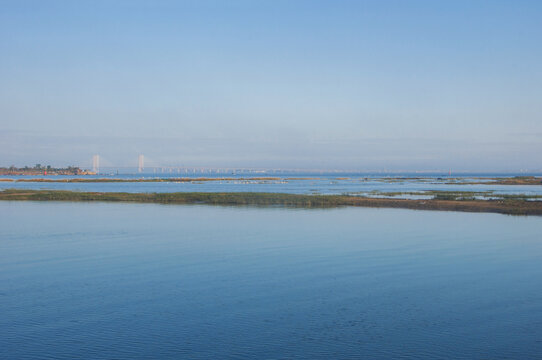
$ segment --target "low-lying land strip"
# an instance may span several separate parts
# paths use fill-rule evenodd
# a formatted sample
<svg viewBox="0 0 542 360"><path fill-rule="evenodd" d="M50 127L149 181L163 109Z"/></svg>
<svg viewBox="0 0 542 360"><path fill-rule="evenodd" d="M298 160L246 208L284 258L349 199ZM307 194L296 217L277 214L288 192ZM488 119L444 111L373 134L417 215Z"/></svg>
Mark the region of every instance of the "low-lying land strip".
<svg viewBox="0 0 542 360"><path fill-rule="evenodd" d="M540 177L528 176L516 176L518 177L508 178L494 178L487 184L506 185L542 185L542 178Z"/></svg>
<svg viewBox="0 0 542 360"><path fill-rule="evenodd" d="M176 193L124 193L102 192L81 192L50 190L21 190L9 189L0 192L0 200L61 201L95 201L175 204L204 204L234 206L239 205L264 206L280 206L306 208L325 208L347 206L353 206L383 208L400 208L424 210L437 210L498 213L516 215L542 215L542 202L511 199L497 200L452 200L435 198L430 200L392 199L342 195L304 195L277 193L196 193L192 192Z"/></svg>
<svg viewBox="0 0 542 360"><path fill-rule="evenodd" d="M458 200L462 201L467 200L517 200L538 201L542 201L542 195L522 193L510 194L500 193L493 190L479 191L459 191L437 190L410 191L400 192L396 191L392 192L374 190L369 192L365 191L347 193L344 195L357 195L374 198L387 198L422 199L427 198L437 200Z"/></svg>
<svg viewBox="0 0 542 360"><path fill-rule="evenodd" d="M312 177L196 177L176 177L154 178L116 178L112 177L102 178L53 178L0 178L0 181L27 182L64 183L79 183L124 182L128 183L141 182L197 182L220 181L291 181L314 180L323 180L322 178ZM343 177L331 178L325 179L336 181L376 181L388 183L420 182L423 183L438 183L452 185L542 185L542 177L526 176L515 176L517 177L485 178L447 178L415 177L397 177L363 178L359 179ZM2 173L0 171L0 175L12 175L14 174ZM63 175L78 175L76 173Z"/></svg>
<svg viewBox="0 0 542 360"><path fill-rule="evenodd" d="M542 177L528 176L517 176L513 177L498 177L484 178L480 177L472 178L477 181L465 181L465 179L459 178L441 179L446 180L445 184L460 185L476 185L480 184L489 185L542 185Z"/></svg>
<svg viewBox="0 0 542 360"><path fill-rule="evenodd" d="M439 183L449 185L529 185L542 185L542 177L528 176L516 176L514 177L450 177L389 177L369 178L365 178L365 180L378 181L386 183L400 183L409 182L432 183Z"/></svg>

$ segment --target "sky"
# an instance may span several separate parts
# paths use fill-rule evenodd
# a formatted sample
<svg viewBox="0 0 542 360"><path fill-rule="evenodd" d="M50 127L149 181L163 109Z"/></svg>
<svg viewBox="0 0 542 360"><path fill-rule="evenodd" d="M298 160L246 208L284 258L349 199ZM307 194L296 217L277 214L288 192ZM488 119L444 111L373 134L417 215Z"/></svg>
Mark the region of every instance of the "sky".
<svg viewBox="0 0 542 360"><path fill-rule="evenodd" d="M340 1L253 0L139 1L50 1L0 0L0 166L46 164L57 166L77 165L88 169L93 154L99 154L103 166L137 166L137 154L145 154L148 166L239 167L320 169L500 171L542 170L542 1L460 1Z"/></svg>

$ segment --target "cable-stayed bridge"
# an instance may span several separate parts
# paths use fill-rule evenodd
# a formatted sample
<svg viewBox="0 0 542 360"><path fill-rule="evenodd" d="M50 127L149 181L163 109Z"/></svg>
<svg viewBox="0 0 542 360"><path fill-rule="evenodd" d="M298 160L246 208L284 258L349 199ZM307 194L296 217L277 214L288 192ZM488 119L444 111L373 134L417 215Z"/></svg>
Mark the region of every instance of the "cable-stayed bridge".
<svg viewBox="0 0 542 360"><path fill-rule="evenodd" d="M177 174L181 175L202 174L230 175L233 174L255 174L279 172L288 171L285 169L271 169L255 168L233 167L225 167L221 168L215 167L206 167L182 166L161 165L141 154L134 158L134 165L116 165L107 159L98 154L92 156L89 169L98 174L114 174L118 173L131 174ZM290 171L293 169L287 169Z"/></svg>
<svg viewBox="0 0 542 360"><path fill-rule="evenodd" d="M284 174L297 174L302 173L309 174L334 174L357 173L363 174L372 173L388 173L387 170L335 169L319 169L297 168L267 168L245 167L219 167L175 165L164 165L157 161L142 154L133 157L133 161L123 165L119 165L95 153L88 164L91 167L83 166L81 167L90 169L97 174L109 175L120 174L165 175L177 176L203 175L217 175L219 176L251 174L255 175L260 174L275 175Z"/></svg>

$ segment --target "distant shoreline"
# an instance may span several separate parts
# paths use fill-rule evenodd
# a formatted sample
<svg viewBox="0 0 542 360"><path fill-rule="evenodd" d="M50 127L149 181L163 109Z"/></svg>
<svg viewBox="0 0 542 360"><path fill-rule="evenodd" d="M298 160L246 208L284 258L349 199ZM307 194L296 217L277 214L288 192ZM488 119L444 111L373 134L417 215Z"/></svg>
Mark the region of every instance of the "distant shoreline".
<svg viewBox="0 0 542 360"><path fill-rule="evenodd" d="M96 173L88 170L83 170L77 167L72 166L65 168L54 168L50 166L44 167L38 164L34 167L30 167L18 168L13 166L8 168L0 167L0 176L31 176L50 175L54 176L61 175L65 176L82 175L96 175Z"/></svg>
<svg viewBox="0 0 542 360"><path fill-rule="evenodd" d="M299 208L330 208L350 206L380 208L396 208L425 210L497 213L511 215L542 215L542 201L512 200L443 200L439 199L423 200L375 198L341 195L304 195L277 193L256 193L252 192L236 193L183 192L171 193L128 193L96 192L83 192L52 190L9 190L0 191L0 201L27 201L116 202L150 203L167 204L199 204L233 206L259 206L268 207L279 206Z"/></svg>

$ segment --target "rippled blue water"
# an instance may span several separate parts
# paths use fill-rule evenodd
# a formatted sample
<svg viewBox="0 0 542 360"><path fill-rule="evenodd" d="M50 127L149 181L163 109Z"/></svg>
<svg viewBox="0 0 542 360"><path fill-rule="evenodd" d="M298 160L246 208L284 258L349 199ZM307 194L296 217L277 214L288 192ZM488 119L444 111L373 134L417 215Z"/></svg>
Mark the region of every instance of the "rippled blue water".
<svg viewBox="0 0 542 360"><path fill-rule="evenodd" d="M534 359L542 355L542 218L447 212L352 208L321 210L303 210L136 204L0 202L0 359L293 359L391 359Z"/></svg>

